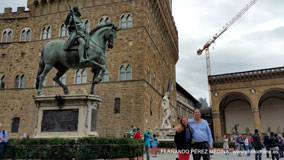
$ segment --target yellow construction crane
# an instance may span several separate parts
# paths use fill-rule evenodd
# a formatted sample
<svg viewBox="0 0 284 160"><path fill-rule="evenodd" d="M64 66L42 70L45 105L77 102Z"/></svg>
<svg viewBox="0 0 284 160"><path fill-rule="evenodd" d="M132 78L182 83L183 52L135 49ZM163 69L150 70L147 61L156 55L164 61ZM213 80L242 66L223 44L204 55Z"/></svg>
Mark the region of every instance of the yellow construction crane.
<svg viewBox="0 0 284 160"><path fill-rule="evenodd" d="M197 54L200 56L205 49L206 55L206 59L207 73L207 77L211 75L211 70L210 59L209 48L213 42L214 44L216 40L231 26L244 14L259 0L251 0L248 4L243 7L241 11L239 11L237 15L234 17L227 23L223 26L221 30L213 36L210 40L206 42L202 49L198 49Z"/></svg>
<svg viewBox="0 0 284 160"><path fill-rule="evenodd" d="M223 33L239 19L244 14L259 0L251 0L248 4L243 7L241 11L239 11L237 15L233 17L230 21L223 26L221 30L213 36L210 40L205 43L202 49L198 49L197 54L200 55L202 54L205 49L206 54L206 58L207 74L207 79L211 74L211 70L210 57L209 48ZM212 106L211 97L211 95L210 86L208 82L209 99L209 103L210 107Z"/></svg>

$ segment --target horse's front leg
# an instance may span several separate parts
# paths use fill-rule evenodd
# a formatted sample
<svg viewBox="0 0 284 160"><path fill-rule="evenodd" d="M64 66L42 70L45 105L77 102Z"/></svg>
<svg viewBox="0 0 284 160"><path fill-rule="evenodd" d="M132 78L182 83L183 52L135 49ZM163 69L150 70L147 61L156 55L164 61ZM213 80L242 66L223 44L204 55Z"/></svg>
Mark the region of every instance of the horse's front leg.
<svg viewBox="0 0 284 160"><path fill-rule="evenodd" d="M98 75L100 70L94 67L93 69L92 67L93 76L91 89L90 94L95 94L94 89L96 82L97 84L96 79Z"/></svg>
<svg viewBox="0 0 284 160"><path fill-rule="evenodd" d="M101 73L98 77L98 82L101 82L103 79L105 73L106 67L102 67L101 69Z"/></svg>

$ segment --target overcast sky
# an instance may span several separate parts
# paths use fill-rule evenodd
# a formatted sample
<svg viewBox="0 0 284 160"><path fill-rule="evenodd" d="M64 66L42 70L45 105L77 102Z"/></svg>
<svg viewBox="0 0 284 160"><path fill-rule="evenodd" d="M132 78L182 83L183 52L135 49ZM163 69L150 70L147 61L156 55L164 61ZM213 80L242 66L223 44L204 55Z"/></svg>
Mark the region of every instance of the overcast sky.
<svg viewBox="0 0 284 160"><path fill-rule="evenodd" d="M214 49L211 46L211 66L212 74L219 74L259 69L283 66L284 56L283 52L284 46L284 0L259 0L257 3L217 40ZM205 43L239 12L250 0L173 0L173 14L179 34L179 60L176 67L177 75L176 79L184 88L196 98L205 97L208 99L208 85L206 75L206 69L205 54L200 56L196 54L197 49L202 47ZM4 7L13 7L13 11L16 11L16 6L26 6L26 0L0 0L0 12L2 13Z"/></svg>

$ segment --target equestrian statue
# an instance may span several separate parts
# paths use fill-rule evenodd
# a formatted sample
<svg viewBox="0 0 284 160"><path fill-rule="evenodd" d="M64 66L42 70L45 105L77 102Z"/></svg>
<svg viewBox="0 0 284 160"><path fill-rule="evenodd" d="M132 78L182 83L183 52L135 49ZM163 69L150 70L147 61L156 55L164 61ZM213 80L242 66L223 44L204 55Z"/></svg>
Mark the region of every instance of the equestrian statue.
<svg viewBox="0 0 284 160"><path fill-rule="evenodd" d="M68 27L69 35L68 40L54 40L47 43L43 48L39 64L39 68L36 80L36 88L38 91L38 95L43 95L42 89L45 78L49 71L54 67L58 70L57 75L52 79L63 88L64 94L68 94L68 88L60 81L60 77L63 76L68 69L80 69L90 67L92 68L93 76L92 84L90 93L95 94L94 90L95 84L99 83L103 78L105 70L106 56L105 52L106 50L106 46L109 48L113 48L116 36L116 32L120 30L114 23L108 22L101 24L97 26L88 34L85 24L80 17L81 15L79 7L75 6L73 9L69 5L70 11L65 21L65 25Z"/></svg>

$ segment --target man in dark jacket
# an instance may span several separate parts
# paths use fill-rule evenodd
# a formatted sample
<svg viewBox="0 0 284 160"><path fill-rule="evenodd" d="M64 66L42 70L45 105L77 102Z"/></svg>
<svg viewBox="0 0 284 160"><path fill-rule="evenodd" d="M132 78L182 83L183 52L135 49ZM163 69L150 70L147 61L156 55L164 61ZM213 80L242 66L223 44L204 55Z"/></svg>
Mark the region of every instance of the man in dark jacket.
<svg viewBox="0 0 284 160"><path fill-rule="evenodd" d="M267 133L264 137L264 141L263 142L266 149L266 155L268 159L269 157L269 148L268 144L269 136Z"/></svg>
<svg viewBox="0 0 284 160"><path fill-rule="evenodd" d="M272 160L276 159L279 160L278 151L279 153L279 146L278 148L279 142L276 134L273 133L275 132L271 132L270 135L268 142L268 145L270 149L272 157Z"/></svg>
<svg viewBox="0 0 284 160"><path fill-rule="evenodd" d="M256 152L255 156L255 160L261 160L262 153L261 152L262 148L262 144L260 140L260 138L258 132L259 132L258 129L255 129L255 134L251 137L253 137L253 146Z"/></svg>

